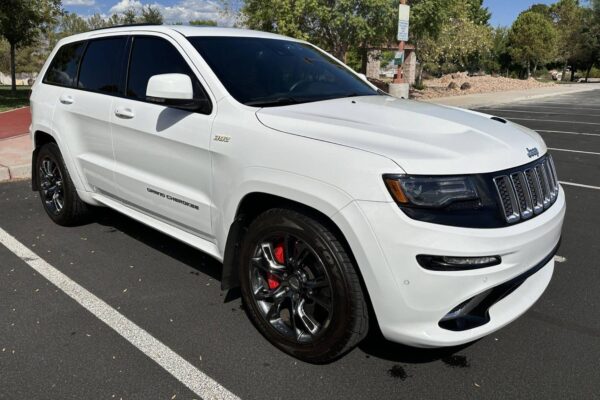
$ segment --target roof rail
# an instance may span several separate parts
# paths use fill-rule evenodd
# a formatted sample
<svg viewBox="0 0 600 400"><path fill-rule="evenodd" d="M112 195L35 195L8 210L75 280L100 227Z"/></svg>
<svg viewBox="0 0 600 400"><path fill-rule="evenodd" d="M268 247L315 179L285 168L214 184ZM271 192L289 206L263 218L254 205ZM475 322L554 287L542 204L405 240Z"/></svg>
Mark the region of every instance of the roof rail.
<svg viewBox="0 0 600 400"><path fill-rule="evenodd" d="M116 28L126 27L141 26L163 26L161 25L149 23L134 23L132 24L123 24L110 26L92 29L89 32L107 29Z"/></svg>

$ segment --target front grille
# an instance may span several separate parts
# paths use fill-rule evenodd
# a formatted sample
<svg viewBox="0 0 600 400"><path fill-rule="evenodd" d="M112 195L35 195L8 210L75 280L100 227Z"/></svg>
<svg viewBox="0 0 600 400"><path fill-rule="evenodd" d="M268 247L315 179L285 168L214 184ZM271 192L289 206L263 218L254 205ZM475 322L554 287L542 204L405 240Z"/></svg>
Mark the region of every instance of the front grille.
<svg viewBox="0 0 600 400"><path fill-rule="evenodd" d="M509 224L511 224L528 219L542 212L553 204L556 200L558 196L559 186L555 168L551 155L547 155L534 165L529 164L521 170L511 171L510 175L502 175L494 178L494 183L498 194L504 217Z"/></svg>

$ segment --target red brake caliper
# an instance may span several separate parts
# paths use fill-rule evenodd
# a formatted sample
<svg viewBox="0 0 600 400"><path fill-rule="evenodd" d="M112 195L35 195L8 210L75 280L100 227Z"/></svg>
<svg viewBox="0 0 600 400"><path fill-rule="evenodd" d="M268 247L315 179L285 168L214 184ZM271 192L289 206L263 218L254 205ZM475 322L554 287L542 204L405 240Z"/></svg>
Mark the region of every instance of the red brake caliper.
<svg viewBox="0 0 600 400"><path fill-rule="evenodd" d="M277 244L273 250L273 254L276 262L284 266L284 251L283 244ZM267 275L267 282L270 290L276 289L280 285L280 281L278 277L273 274L269 273Z"/></svg>

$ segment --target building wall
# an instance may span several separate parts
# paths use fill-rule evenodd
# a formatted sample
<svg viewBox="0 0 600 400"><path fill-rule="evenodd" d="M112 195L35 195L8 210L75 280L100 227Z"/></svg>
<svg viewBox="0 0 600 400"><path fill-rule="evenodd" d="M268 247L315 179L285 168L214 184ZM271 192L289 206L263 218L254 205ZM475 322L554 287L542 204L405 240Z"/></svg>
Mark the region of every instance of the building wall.
<svg viewBox="0 0 600 400"><path fill-rule="evenodd" d="M366 72L366 76L369 78L380 79L380 74L381 64L380 60L381 50L373 50L368 52L368 59Z"/></svg>
<svg viewBox="0 0 600 400"><path fill-rule="evenodd" d="M417 60L415 51L409 51L407 50L405 54L406 58L403 67L404 73L406 81L411 85L415 83L416 79L416 68Z"/></svg>
<svg viewBox="0 0 600 400"><path fill-rule="evenodd" d="M36 73L16 73L16 85L30 85L30 80L35 80L38 74ZM11 78L10 74L5 74L2 72L0 72L0 85L11 85Z"/></svg>

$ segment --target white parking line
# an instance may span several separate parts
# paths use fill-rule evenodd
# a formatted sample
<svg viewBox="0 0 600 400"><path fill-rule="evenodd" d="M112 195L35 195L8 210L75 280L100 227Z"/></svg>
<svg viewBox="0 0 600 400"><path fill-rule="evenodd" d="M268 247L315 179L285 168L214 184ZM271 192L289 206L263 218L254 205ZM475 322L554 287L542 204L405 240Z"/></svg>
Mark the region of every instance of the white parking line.
<svg viewBox="0 0 600 400"><path fill-rule="evenodd" d="M577 124L594 125L600 125L600 122L596 123L597 122L589 122L571 121L553 120L543 119L539 119L519 118L506 118L510 120L532 121L550 122L563 123Z"/></svg>
<svg viewBox="0 0 600 400"><path fill-rule="evenodd" d="M572 108L565 106L541 105L543 104L512 104L511 107L518 108L546 108L553 109L568 110L566 109L573 110L596 111L600 110L600 108L591 107L576 105L576 108ZM489 109L493 109L493 107L484 107Z"/></svg>
<svg viewBox="0 0 600 400"><path fill-rule="evenodd" d="M578 116L593 116L593 114L584 114L562 113L551 112L537 111L519 110L499 109L493 109L493 111L507 112L512 113L516 113L537 114L546 114L557 115Z"/></svg>
<svg viewBox="0 0 600 400"><path fill-rule="evenodd" d="M123 337L200 397L204 399L239 399L237 397L176 353L164 344L121 314L102 300L75 282L42 259L1 228L0 229L0 243L7 248L40 274Z"/></svg>
<svg viewBox="0 0 600 400"><path fill-rule="evenodd" d="M600 187L582 184L575 183L571 182L559 181L560 184L563 185L579 187L591 189L600 190Z"/></svg>
<svg viewBox="0 0 600 400"><path fill-rule="evenodd" d="M556 133L567 134L576 135L595 136L600 136L600 134L594 133L586 133L578 132L566 131L546 130L536 130L537 132L550 133Z"/></svg>
<svg viewBox="0 0 600 400"><path fill-rule="evenodd" d="M600 153L596 152L592 152L575 150L566 149L554 148L547 148L550 150L566 152L570 152L577 153L595 155L600 155Z"/></svg>

